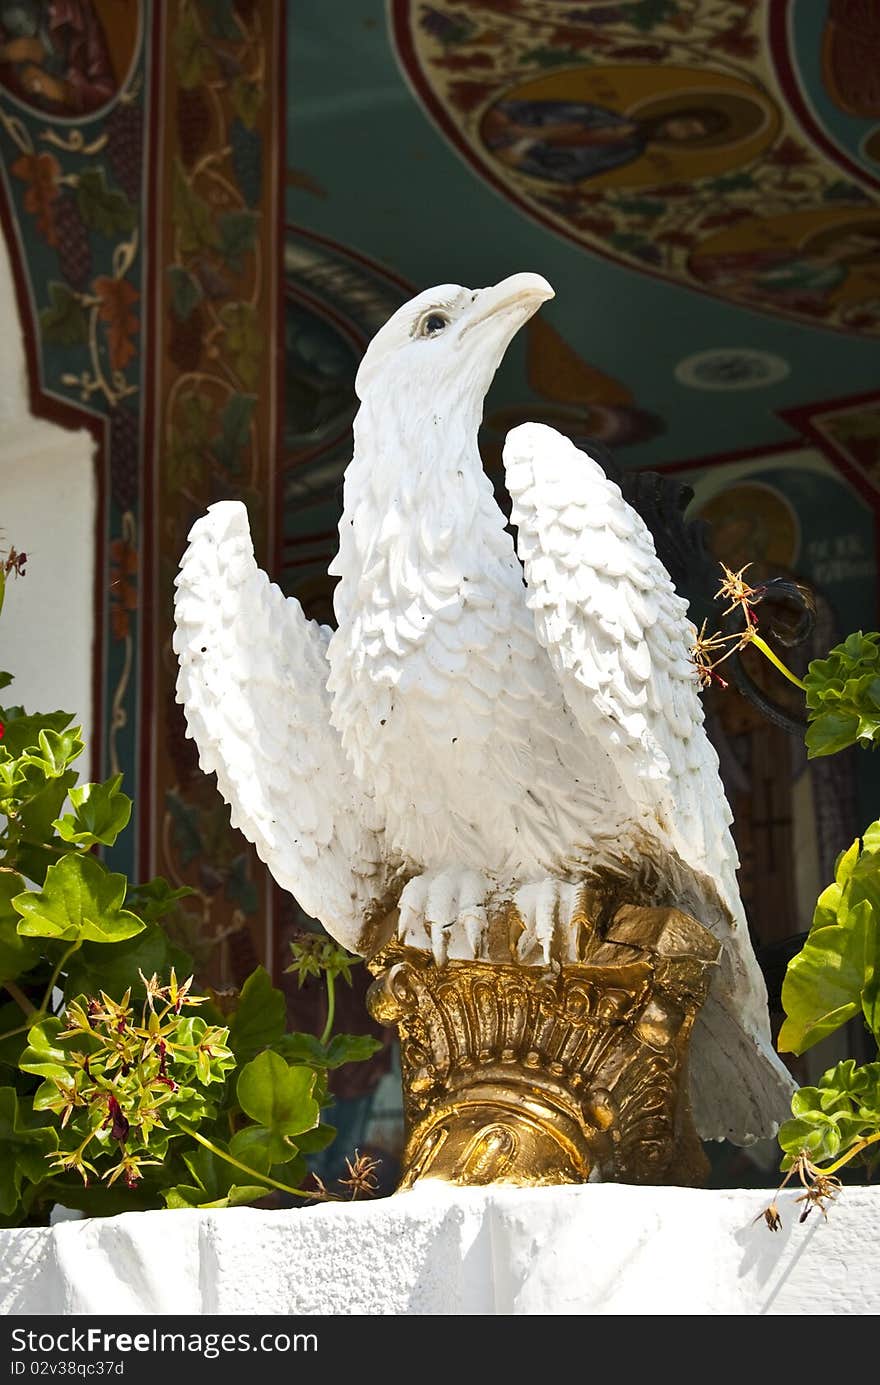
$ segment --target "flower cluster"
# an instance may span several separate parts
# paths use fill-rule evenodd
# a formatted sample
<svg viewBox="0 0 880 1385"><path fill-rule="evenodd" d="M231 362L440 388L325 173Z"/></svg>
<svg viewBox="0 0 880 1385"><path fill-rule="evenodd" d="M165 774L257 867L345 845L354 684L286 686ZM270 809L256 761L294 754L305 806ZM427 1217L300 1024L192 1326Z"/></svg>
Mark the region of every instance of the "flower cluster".
<svg viewBox="0 0 880 1385"><path fill-rule="evenodd" d="M782 1191L791 1179L796 1175L805 1191L795 1199L796 1204L804 1204L798 1221L803 1224L816 1206L827 1220L827 1205L834 1201L842 1186L839 1178L814 1164L810 1159L806 1151L801 1151L794 1159L777 1193ZM783 1222L775 1199L757 1215L755 1222L763 1219L770 1230L775 1231L780 1229Z"/></svg>
<svg viewBox="0 0 880 1385"><path fill-rule="evenodd" d="M764 586L752 587L743 579L750 563L736 573L721 563L724 579L715 595L715 599L729 602L722 615L727 616L740 609L745 617L745 625L741 631L729 634L716 633L707 635L704 621L691 652L701 686L707 687L715 683L725 690L728 685L724 678L717 672L718 666L754 640L758 624L758 619L754 608L762 600L766 590Z"/></svg>
<svg viewBox="0 0 880 1385"><path fill-rule="evenodd" d="M120 1179L131 1189L138 1185L146 1167L163 1162L179 1116L195 1123L216 1113L208 1093L212 1083L222 1084L236 1060L227 1045L228 1030L207 1024L200 1016L183 1016L183 1009L200 1005L206 997L191 995L192 977L179 983L173 968L167 983L141 975L147 997L136 1014L129 988L118 1003L101 990L98 997L82 996L68 1004L63 1019L49 1018L32 1028L20 1067L45 1078L34 1098L34 1110L51 1111L60 1117L61 1147L51 1156L55 1173L76 1172L87 1186L90 1174L111 1184Z"/></svg>

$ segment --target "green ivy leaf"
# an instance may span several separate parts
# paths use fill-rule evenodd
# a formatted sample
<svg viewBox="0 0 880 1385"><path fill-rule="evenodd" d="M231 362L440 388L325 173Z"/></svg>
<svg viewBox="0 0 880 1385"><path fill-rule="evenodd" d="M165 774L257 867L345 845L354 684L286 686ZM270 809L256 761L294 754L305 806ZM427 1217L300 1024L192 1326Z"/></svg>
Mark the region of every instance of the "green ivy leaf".
<svg viewBox="0 0 880 1385"><path fill-rule="evenodd" d="M241 40L241 34L233 12L231 0L201 0L201 6L208 14L208 21L211 33L216 37L225 40Z"/></svg>
<svg viewBox="0 0 880 1385"><path fill-rule="evenodd" d="M868 900L863 899L851 907L844 901L838 914L837 924L812 929L802 950L789 964L782 990L782 1002L786 1015L778 1040L778 1049L799 1054L861 1012L863 991L873 983L877 952L876 918Z"/></svg>
<svg viewBox="0 0 880 1385"><path fill-rule="evenodd" d="M107 187L104 168L86 166L79 172L76 193L77 206L85 225L111 239L130 233L136 227L136 211L123 192Z"/></svg>
<svg viewBox="0 0 880 1385"><path fill-rule="evenodd" d="M246 980L242 987L237 1007L230 1020L228 1042L239 1063L247 1062L263 1050L277 1043L284 1032L286 1021L286 1003L282 992L273 986L268 972L260 965Z"/></svg>
<svg viewBox="0 0 880 1385"><path fill-rule="evenodd" d="M179 1184L163 1190L161 1194L167 1209L219 1209L250 1205L271 1193L271 1188L257 1185L231 1185L226 1194L210 1201L203 1190L193 1185Z"/></svg>
<svg viewBox="0 0 880 1385"><path fill-rule="evenodd" d="M815 758L836 753L855 744L858 738L860 719L856 713L828 711L818 716L810 723L805 739L809 758Z"/></svg>
<svg viewBox="0 0 880 1385"><path fill-rule="evenodd" d="M788 1158L787 1163L804 1148L815 1161L832 1158L848 1150L859 1140L880 1130L880 1062L858 1065L850 1058L827 1071L820 1078L818 1085L800 1088L792 1097L792 1120L784 1123L779 1132L780 1143Z"/></svg>
<svg viewBox="0 0 880 1385"><path fill-rule="evenodd" d="M14 864L29 880L39 884L43 883L48 869L57 859L57 852L52 842L52 824L60 812L68 794L76 782L76 770L70 770L56 778L48 780L40 790L19 806L18 821L22 836L14 853Z"/></svg>
<svg viewBox="0 0 880 1385"><path fill-rule="evenodd" d="M123 774L119 774L103 783L90 783L71 789L69 796L75 812L55 820L53 826L63 840L87 849L100 844L112 846L120 833L127 825L131 816L132 800L120 790Z"/></svg>
<svg viewBox="0 0 880 1385"><path fill-rule="evenodd" d="M18 931L26 936L50 937L70 941L118 942L142 932L145 926L137 916L121 908L126 892L126 881L124 875L109 873L96 858L90 855L69 854L48 869L43 890L21 893L13 899L13 906L23 916Z"/></svg>
<svg viewBox="0 0 880 1385"><path fill-rule="evenodd" d="M194 7L189 5L180 14L175 27L172 41L178 82L182 88L189 90L201 85L214 68L214 60L210 49L206 46Z"/></svg>
<svg viewBox="0 0 880 1385"><path fill-rule="evenodd" d="M0 1213L10 1217L18 1206L23 1182L40 1183L46 1176L49 1169L45 1157L58 1147L57 1135L52 1129L27 1125L19 1107L18 1095L13 1087L0 1088Z"/></svg>
<svg viewBox="0 0 880 1385"><path fill-rule="evenodd" d="M855 632L832 650L825 659L811 661L804 683L810 724L806 737L809 756L815 757L834 753L858 742L873 744L880 738L880 634Z"/></svg>
<svg viewBox="0 0 880 1385"><path fill-rule="evenodd" d="M303 1032L292 1032L284 1034L273 1046L274 1050L291 1065L305 1065L317 1069L326 1067L326 1049L315 1035Z"/></svg>
<svg viewBox="0 0 880 1385"><path fill-rule="evenodd" d="M792 1119L783 1123L778 1134L780 1144L785 1153L792 1157L804 1150L814 1162L832 1159L841 1151L841 1132L835 1123L821 1113L814 1113L808 1117Z"/></svg>
<svg viewBox="0 0 880 1385"><path fill-rule="evenodd" d="M248 1204L265 1197L270 1190L265 1186L235 1184L234 1179L243 1177L241 1173L207 1149L201 1147L183 1155L183 1160L193 1180L191 1184L179 1184L162 1192L167 1207L222 1207Z"/></svg>
<svg viewBox="0 0 880 1385"><path fill-rule="evenodd" d="M244 125L251 130L255 128L263 102L263 90L259 84L241 75L233 82L231 90L231 98L234 109Z"/></svg>
<svg viewBox="0 0 880 1385"><path fill-rule="evenodd" d="M171 216L178 235L180 253L185 256L196 254L205 249L216 249L220 242L219 234L209 205L193 189L181 164L178 160L175 164Z"/></svg>
<svg viewBox="0 0 880 1385"><path fill-rule="evenodd" d="M176 318L182 322L188 320L195 308L202 301L203 293L201 285L196 277L180 265L171 265L167 271L171 282L171 293L172 309Z"/></svg>
<svg viewBox="0 0 880 1385"><path fill-rule="evenodd" d="M381 1042L369 1035L335 1034L327 1046L322 1045L316 1036L308 1033L292 1032L284 1035L272 1047L290 1063L305 1065L320 1069L335 1069L347 1063L367 1060L382 1048Z"/></svg>
<svg viewBox="0 0 880 1385"><path fill-rule="evenodd" d="M166 805L170 812L173 822L173 837L175 847L179 853L182 864L186 865L204 852L204 844L201 833L199 808L194 805L185 803L176 791L170 789L166 795Z"/></svg>
<svg viewBox="0 0 880 1385"><path fill-rule="evenodd" d="M330 1041L326 1051L326 1068L334 1069L351 1062L366 1061L382 1048L381 1042L372 1036L365 1034L356 1035L336 1034Z"/></svg>
<svg viewBox="0 0 880 1385"><path fill-rule="evenodd" d="M178 488L202 476L205 470L209 449L208 444L214 424L214 407L207 398L196 392L189 392L180 397L171 436L168 465ZM171 805L172 792L167 797L173 813L175 808ZM175 802L180 803L179 798L174 794Z"/></svg>
<svg viewBox="0 0 880 1385"><path fill-rule="evenodd" d="M235 273L241 273L244 265L244 257L252 251L255 243L259 219L258 214L251 211L233 211L220 216L218 223L220 238L220 253L224 260Z"/></svg>
<svg viewBox="0 0 880 1385"><path fill-rule="evenodd" d="M56 778L63 774L70 763L80 755L84 747L79 727L65 731L41 730L38 736L38 748L27 752L24 757L24 763L37 767L48 778Z"/></svg>
<svg viewBox="0 0 880 1385"><path fill-rule="evenodd" d="M296 1137L296 1144L301 1155L310 1155L318 1153L327 1148L333 1141L338 1133L336 1128L331 1125L322 1123L310 1131L304 1132Z"/></svg>
<svg viewBox="0 0 880 1385"><path fill-rule="evenodd" d="M175 1061L192 1064L200 1082L205 1085L225 1081L226 1074L236 1066L236 1058L228 1046L228 1028L209 1025L201 1016L183 1018L178 1025L174 1051Z"/></svg>
<svg viewBox="0 0 880 1385"><path fill-rule="evenodd" d="M0 871L0 984L5 981L13 981L36 965L40 957L39 946L17 932L18 916L12 905L12 898L26 889L26 882L20 874L10 870ZM22 1022L21 1012L18 1011L18 1023Z"/></svg>
<svg viewBox="0 0 880 1385"><path fill-rule="evenodd" d="M172 889L167 880L162 877L155 877L148 882L129 887L128 901L134 911L148 923L155 923L177 912L179 902L183 899L195 895L197 891L187 886ZM184 971L187 975L193 970L192 965L182 966L174 962L179 974ZM157 971L170 969L170 964L163 968L152 968Z"/></svg>
<svg viewBox="0 0 880 1385"><path fill-rule="evenodd" d="M49 284L50 305L40 311L41 335L45 341L56 345L69 346L84 344L88 341L88 319L78 295L62 283L54 281Z"/></svg>
<svg viewBox="0 0 880 1385"><path fill-rule="evenodd" d="M223 411L220 422L221 432L213 447L214 456L223 467L234 474L240 472L242 452L249 439L251 422L256 404L256 397L252 395L236 394L230 398Z"/></svg>
<svg viewBox="0 0 880 1385"><path fill-rule="evenodd" d="M865 986L862 992L862 1012L866 1023L871 1032L875 1042L880 1050L880 969L875 969L873 977Z"/></svg>
<svg viewBox="0 0 880 1385"><path fill-rule="evenodd" d="M7 805L20 799L22 789L26 782L26 777L22 766L18 760L11 760L0 746L0 802Z"/></svg>
<svg viewBox="0 0 880 1385"><path fill-rule="evenodd" d="M224 887L224 893L227 900L237 905L246 916L256 913L259 903L259 893L251 875L249 858L245 853L241 853L230 862Z"/></svg>
<svg viewBox="0 0 880 1385"><path fill-rule="evenodd" d="M226 329L225 339L234 363L234 368L247 390L253 390L257 384L264 340L254 305L244 302L226 304L221 310L220 317Z"/></svg>
<svg viewBox="0 0 880 1385"><path fill-rule="evenodd" d="M14 758L18 758L28 751L39 747L39 735L42 730L62 731L69 726L73 719L73 715L62 711L38 715L28 715L19 707L9 707L0 711L0 718L3 722L5 729L2 745L2 749ZM79 736L81 728L74 728L75 735Z"/></svg>
<svg viewBox="0 0 880 1385"><path fill-rule="evenodd" d="M27 1034L27 1044L21 1056L19 1064L22 1071L48 1079L57 1079L69 1082L69 1051L60 1046L57 1040L64 1027L62 1021L56 1017L46 1017L32 1025Z"/></svg>
<svg viewBox="0 0 880 1385"><path fill-rule="evenodd" d="M237 1098L242 1110L257 1123L276 1135L295 1136L316 1126L319 1121L319 1107L312 1094L315 1082L314 1074L309 1067L290 1067L277 1053L267 1050L256 1057L242 1069L237 1082Z"/></svg>
<svg viewBox="0 0 880 1385"><path fill-rule="evenodd" d="M259 1173L268 1174L272 1167L289 1164L298 1158L298 1145L291 1142L288 1138L262 1126L249 1126L237 1132L230 1141L229 1151L232 1156ZM296 1181L303 1177L306 1163L302 1160ZM293 1181L285 1177L284 1181Z"/></svg>

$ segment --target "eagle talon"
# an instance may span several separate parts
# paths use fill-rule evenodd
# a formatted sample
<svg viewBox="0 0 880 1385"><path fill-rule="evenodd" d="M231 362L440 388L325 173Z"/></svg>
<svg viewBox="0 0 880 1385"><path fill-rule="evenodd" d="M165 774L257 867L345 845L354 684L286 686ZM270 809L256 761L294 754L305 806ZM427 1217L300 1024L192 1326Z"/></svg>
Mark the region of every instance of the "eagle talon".
<svg viewBox="0 0 880 1385"><path fill-rule="evenodd" d="M451 951L453 956L461 958L477 958L482 954L487 925L485 902L492 890L492 883L477 871L446 870L426 873L408 882L400 896L398 935L401 941L410 946L423 947L428 940L437 966L444 965Z"/></svg>

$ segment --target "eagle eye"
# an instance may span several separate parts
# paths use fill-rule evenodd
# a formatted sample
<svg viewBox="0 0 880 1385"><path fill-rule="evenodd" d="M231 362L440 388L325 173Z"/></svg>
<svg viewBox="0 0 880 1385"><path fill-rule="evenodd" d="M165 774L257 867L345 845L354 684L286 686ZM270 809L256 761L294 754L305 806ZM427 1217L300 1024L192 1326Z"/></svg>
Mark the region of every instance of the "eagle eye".
<svg viewBox="0 0 880 1385"><path fill-rule="evenodd" d="M437 334L449 325L450 320L447 314L437 311L432 311L427 314L423 320L420 327L420 334L424 337L431 337Z"/></svg>

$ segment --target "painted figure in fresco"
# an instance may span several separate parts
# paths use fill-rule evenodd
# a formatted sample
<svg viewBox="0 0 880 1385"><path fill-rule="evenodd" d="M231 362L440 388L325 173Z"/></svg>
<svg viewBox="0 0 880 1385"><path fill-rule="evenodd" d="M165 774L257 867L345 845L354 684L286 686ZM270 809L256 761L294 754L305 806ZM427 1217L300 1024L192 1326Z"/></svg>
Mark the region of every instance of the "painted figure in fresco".
<svg viewBox="0 0 880 1385"><path fill-rule="evenodd" d="M102 23L90 0L0 0L0 85L47 111L67 115L88 113L106 103L116 90L117 84Z"/></svg>
<svg viewBox="0 0 880 1385"><path fill-rule="evenodd" d="M631 163L641 157L650 144L698 146L705 140L713 139L727 127L728 118L724 111L703 105L683 104L681 109L641 120L590 102L562 100L511 100L503 100L491 108L483 121L482 134L487 147L502 161L524 174L558 184L571 185Z"/></svg>
<svg viewBox="0 0 880 1385"><path fill-rule="evenodd" d="M878 266L878 289L880 289L880 224L868 223L862 226L849 225L831 233L827 232L801 247L758 247L748 250L694 258L692 268L695 275L705 283L757 299L776 301L782 306L821 309L844 283L853 269Z"/></svg>

